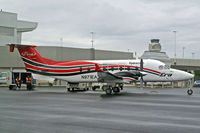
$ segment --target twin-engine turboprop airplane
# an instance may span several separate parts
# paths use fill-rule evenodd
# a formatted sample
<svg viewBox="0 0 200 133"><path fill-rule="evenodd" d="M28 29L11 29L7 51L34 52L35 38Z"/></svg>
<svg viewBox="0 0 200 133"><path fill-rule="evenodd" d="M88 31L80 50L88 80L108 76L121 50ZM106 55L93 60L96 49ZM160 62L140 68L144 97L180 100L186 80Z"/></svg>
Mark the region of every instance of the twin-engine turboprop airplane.
<svg viewBox="0 0 200 133"><path fill-rule="evenodd" d="M180 81L192 79L193 75L189 73L179 70L173 69L163 63L159 61L150 59L142 60L96 60L74 61L54 61L43 57L36 51L35 46L14 44L9 44L10 48L10 52L13 52L15 47L17 48L25 65L27 71L37 74L50 77L55 79L59 79L68 82L69 86L68 90L73 89L78 86L74 86L80 83L95 83L93 82L107 83L102 88L107 94L111 94L112 92L116 93L120 92L120 89L123 89L123 83L126 83L136 81L140 81L142 86L144 80L146 82Z"/></svg>

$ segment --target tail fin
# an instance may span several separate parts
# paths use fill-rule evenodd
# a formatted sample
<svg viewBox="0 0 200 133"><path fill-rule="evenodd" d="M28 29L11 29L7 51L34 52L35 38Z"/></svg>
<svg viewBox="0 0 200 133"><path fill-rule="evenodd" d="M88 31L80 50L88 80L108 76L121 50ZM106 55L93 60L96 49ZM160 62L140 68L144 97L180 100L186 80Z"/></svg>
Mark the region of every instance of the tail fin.
<svg viewBox="0 0 200 133"><path fill-rule="evenodd" d="M28 62L32 62L44 64L52 64L57 62L49 59L44 58L37 52L35 48L37 46L32 45L28 45L12 44L8 44L10 47L10 52L13 52L15 47L16 48L17 48L22 58L22 59L25 63ZM26 64L25 65L26 67Z"/></svg>

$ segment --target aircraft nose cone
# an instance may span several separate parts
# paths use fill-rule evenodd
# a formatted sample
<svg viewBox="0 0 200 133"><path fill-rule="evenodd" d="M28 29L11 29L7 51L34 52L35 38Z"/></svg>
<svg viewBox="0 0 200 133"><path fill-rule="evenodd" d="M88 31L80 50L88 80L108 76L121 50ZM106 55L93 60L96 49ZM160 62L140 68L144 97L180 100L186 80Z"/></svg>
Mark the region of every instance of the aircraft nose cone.
<svg viewBox="0 0 200 133"><path fill-rule="evenodd" d="M195 77L194 76L194 75L190 73L180 70L175 69L171 69L174 71L175 76L175 80L184 81L185 80L189 80Z"/></svg>
<svg viewBox="0 0 200 133"><path fill-rule="evenodd" d="M194 78L194 75L189 73L187 73L187 78L190 79Z"/></svg>
<svg viewBox="0 0 200 133"><path fill-rule="evenodd" d="M184 72L182 76L183 76L185 80L188 80L194 78L194 75L190 73L186 72Z"/></svg>

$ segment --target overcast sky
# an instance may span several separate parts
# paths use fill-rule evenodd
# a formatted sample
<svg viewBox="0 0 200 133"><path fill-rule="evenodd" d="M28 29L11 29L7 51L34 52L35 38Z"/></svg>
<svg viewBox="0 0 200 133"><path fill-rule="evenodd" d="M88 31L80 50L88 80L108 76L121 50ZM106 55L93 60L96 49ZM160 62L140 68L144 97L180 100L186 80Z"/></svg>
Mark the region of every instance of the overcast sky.
<svg viewBox="0 0 200 133"><path fill-rule="evenodd" d="M174 41L175 39L173 31L177 30L177 57L182 58L183 48L185 46L185 58L191 58L194 51L195 55L195 58L200 58L200 0L0 0L0 7L5 11L18 13L18 19L38 22L38 26L37 29L31 32L23 34L23 43L39 45L61 45L61 38L63 38L63 45L71 47L91 48L91 36L90 32L95 32L94 37L94 47L98 49L111 50L126 51L137 52L140 56L143 52L143 51L148 49L148 45L151 38L159 38L162 45L162 51L165 51L170 57L174 57Z"/></svg>

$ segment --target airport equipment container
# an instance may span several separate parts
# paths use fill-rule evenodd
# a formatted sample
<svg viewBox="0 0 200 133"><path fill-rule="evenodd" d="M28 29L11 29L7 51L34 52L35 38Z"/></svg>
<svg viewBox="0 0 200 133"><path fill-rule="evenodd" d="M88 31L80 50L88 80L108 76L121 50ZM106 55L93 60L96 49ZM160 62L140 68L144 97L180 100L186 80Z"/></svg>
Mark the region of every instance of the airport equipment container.
<svg viewBox="0 0 200 133"><path fill-rule="evenodd" d="M31 73L27 72L6 72L7 74L7 78L6 76L7 82L7 84L10 90L16 90L18 87L20 90L21 86L26 86L27 90L33 90L34 86L36 85L36 81L33 77ZM17 76L20 80L20 85L17 85L16 80ZM27 83L26 80L27 77L30 77L31 79L30 83Z"/></svg>
<svg viewBox="0 0 200 133"><path fill-rule="evenodd" d="M0 84L7 84L8 76L7 77L7 72L1 72L0 75Z"/></svg>

